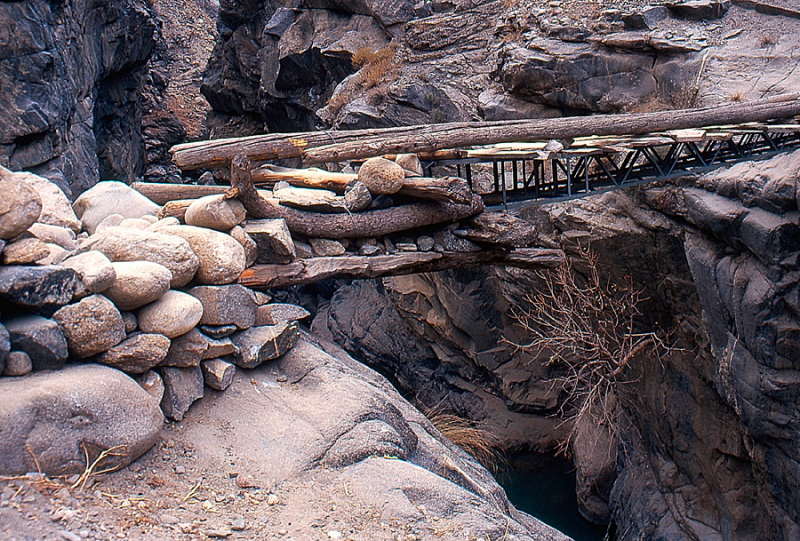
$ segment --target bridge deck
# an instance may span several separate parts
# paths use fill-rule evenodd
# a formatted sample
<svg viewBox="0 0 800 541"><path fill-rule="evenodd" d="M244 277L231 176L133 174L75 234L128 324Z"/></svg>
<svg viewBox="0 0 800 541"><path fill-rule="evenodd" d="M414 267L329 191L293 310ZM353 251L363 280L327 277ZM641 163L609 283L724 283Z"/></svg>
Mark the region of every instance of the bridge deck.
<svg viewBox="0 0 800 541"><path fill-rule="evenodd" d="M739 162L764 159L779 153L800 147L800 124L772 124L753 123L680 130L637 136L582 137L565 144L561 142L507 143L475 148L438 151L430 155L425 165L429 169L436 166L456 166L458 175L466 178L474 192L481 194L489 210L584 197L614 189L706 171ZM478 177L474 168L478 164L491 165L491 183Z"/></svg>

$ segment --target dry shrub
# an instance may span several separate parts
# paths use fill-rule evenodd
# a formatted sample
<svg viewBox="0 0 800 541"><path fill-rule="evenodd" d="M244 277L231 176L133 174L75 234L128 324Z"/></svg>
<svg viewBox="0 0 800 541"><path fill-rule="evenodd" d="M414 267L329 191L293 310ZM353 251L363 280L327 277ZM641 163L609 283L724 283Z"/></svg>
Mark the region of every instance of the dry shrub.
<svg viewBox="0 0 800 541"><path fill-rule="evenodd" d="M626 382L625 373L631 362L639 356L648 353L657 359L670 348L665 342L665 338L655 331L639 332L636 319L641 315L638 306L644 299L629 277L621 285L601 279L597 255L584 249L585 260L580 262L585 275L578 274L569 262L554 270L537 273L541 285L524 298L525 307L511 307L511 315L533 338L528 344L512 344L530 352L537 358L547 356L546 364L562 370L564 375L552 381L563 390L565 397L560 410L565 422L572 422L573 429L567 440L561 443L560 450L566 453L575 434L575 428L583 422L595 423L607 427L616 438L620 398L618 389Z"/></svg>
<svg viewBox="0 0 800 541"><path fill-rule="evenodd" d="M503 463L499 440L481 423L463 418L457 415L445 412L440 405L432 408L428 408L418 405L419 409L446 438L470 455L488 470L495 472Z"/></svg>
<svg viewBox="0 0 800 541"><path fill-rule="evenodd" d="M395 55L397 51L397 45L391 44L374 52L369 46L360 48L352 55L352 65L360 70L347 82L347 88L338 89L327 102L328 108L334 115L352 99L357 91L368 91L372 99L385 95L385 88L388 82L396 79Z"/></svg>

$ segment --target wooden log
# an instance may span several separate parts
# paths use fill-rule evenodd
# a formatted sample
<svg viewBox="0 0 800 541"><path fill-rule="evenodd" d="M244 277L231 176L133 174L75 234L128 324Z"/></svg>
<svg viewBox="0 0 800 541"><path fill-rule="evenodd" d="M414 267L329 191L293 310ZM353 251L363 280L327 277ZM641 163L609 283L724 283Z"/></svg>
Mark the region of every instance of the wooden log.
<svg viewBox="0 0 800 541"><path fill-rule="evenodd" d="M168 217L174 217L183 222L185 221L185 215L188 208L196 199L184 199L180 200L174 200L166 202L162 207L158 214L158 218L161 219Z"/></svg>
<svg viewBox="0 0 800 541"><path fill-rule="evenodd" d="M301 169L296 169L281 167L269 164L265 164L252 171L252 180L255 185L266 185L270 186L279 181L285 181L294 186L308 188L317 188L343 192L348 184L357 178L357 174L351 174L335 172L330 172L315 168Z"/></svg>
<svg viewBox="0 0 800 541"><path fill-rule="evenodd" d="M455 221L475 215L483 211L484 205L479 195L472 195L469 204L458 204L443 202L430 202L416 203L358 213L338 215L309 212L293 209L280 205L278 201L260 196L252 183L248 159L244 155L234 158L231 169L232 196L237 197L244 205L249 215L255 218L284 218L291 232L313 237L335 239L382 236L393 233L441 223Z"/></svg>
<svg viewBox="0 0 800 541"><path fill-rule="evenodd" d="M157 204L162 205L170 201L186 199L195 199L209 195L224 194L228 186L213 186L182 184L160 183L134 182L131 187Z"/></svg>
<svg viewBox="0 0 800 541"><path fill-rule="evenodd" d="M172 148L174 163L183 169L222 167L230 163L234 156L243 154L254 160L270 160L301 157L308 164L367 158L389 154L435 152L443 149L510 142L544 141L595 135L619 135L651 133L669 130L787 118L800 114L800 94L793 93L757 101L692 109L634 114L624 114L509 121L455 123L335 132L309 132L286 134L275 134L189 143Z"/></svg>
<svg viewBox="0 0 800 541"><path fill-rule="evenodd" d="M393 275L400 275L439 271L451 268L462 268L489 265L500 265L531 269L553 268L563 263L565 258L561 250L533 248L508 251L496 250L488 250L476 252L408 252L394 255L364 256L351 255L302 259L286 265L259 265L246 269L237 281L244 286L256 289L266 289L314 283L328 278L343 277L365 279Z"/></svg>
<svg viewBox="0 0 800 541"><path fill-rule="evenodd" d="M357 175L325 171L317 168L299 169L285 168L272 165L264 165L252 170L252 180L255 185L272 185L277 182L284 181L293 186L309 188L325 189L343 193L349 183L357 179ZM465 180L455 177L437 178L409 177L404 179L400 194L419 199L450 202L460 204L470 203L472 194L468 184Z"/></svg>
<svg viewBox="0 0 800 541"><path fill-rule="evenodd" d="M469 204L472 198L473 194L466 180L456 177L433 178L419 177L408 177L403 180L403 185L398 194L420 199L436 201L450 202L458 204Z"/></svg>

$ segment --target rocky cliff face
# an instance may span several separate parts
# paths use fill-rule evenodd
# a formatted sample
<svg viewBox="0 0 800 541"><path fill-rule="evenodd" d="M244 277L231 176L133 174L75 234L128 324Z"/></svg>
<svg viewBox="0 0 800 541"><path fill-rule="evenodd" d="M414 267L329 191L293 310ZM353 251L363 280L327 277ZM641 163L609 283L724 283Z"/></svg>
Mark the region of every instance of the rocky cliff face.
<svg viewBox="0 0 800 541"><path fill-rule="evenodd" d="M614 282L631 275L646 299L641 306L645 328L672 329L676 348L662 359L643 355L634 362L618 395L622 416L617 440L593 426L579 426L571 449L578 472L578 493L587 516L599 521L614 519L623 539L792 539L798 535L797 499L797 366L799 326L797 260L800 254L800 220L797 213L800 170L800 152L763 162L740 165L680 186L668 186L541 208L525 215L542 230L549 230L569 255L579 256L584 245L599 255L604 275ZM524 292L531 291L538 278L525 272L501 269L444 273L355 283L338 291L313 325L389 375L423 402L443 402L463 415L490 421L507 446L547 449L564 433L556 430L557 419L548 418L564 398L553 381L557 374L542 361L502 343L501 336L514 343L525 339L508 314L509 306L524 306ZM367 298L371 309L354 310L354 300Z"/></svg>
<svg viewBox="0 0 800 541"><path fill-rule="evenodd" d="M99 177L129 179L142 171L141 105L140 100L145 64L155 45L157 26L147 3L139 0L50 2L49 1L0 2L1 47L0 70L0 108L6 112L0 123L0 161L13 170L28 169L53 179L67 192L80 193Z"/></svg>

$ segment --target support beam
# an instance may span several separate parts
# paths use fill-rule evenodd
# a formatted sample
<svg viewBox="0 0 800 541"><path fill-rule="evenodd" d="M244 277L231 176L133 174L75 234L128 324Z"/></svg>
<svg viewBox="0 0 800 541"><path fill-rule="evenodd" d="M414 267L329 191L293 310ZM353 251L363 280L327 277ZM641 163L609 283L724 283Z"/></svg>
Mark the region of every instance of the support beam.
<svg viewBox="0 0 800 541"><path fill-rule="evenodd" d="M400 275L439 271L451 268L464 268L488 265L502 265L536 270L555 267L563 263L565 258L563 251L554 249L527 248L509 251L495 250L487 250L476 252L414 252L377 256L363 256L351 255L302 259L286 265L257 265L245 270L239 278L239 283L250 288L263 289L309 284L330 278L341 278L367 279L393 275Z"/></svg>
<svg viewBox="0 0 800 541"><path fill-rule="evenodd" d="M630 135L706 126L752 122L789 118L800 114L800 94L794 93L751 102L692 109L633 114L604 115L531 120L453 123L379 129L274 134L188 143L172 148L174 163L185 170L227 166L236 155L243 154L252 160L271 160L301 157L306 164L313 164L365 158L396 153L434 152L442 149L512 142L546 141L552 139L564 139L596 135Z"/></svg>
<svg viewBox="0 0 800 541"><path fill-rule="evenodd" d="M249 216L256 218L283 218L291 232L311 237L335 239L382 236L393 233L436 224L455 221L475 215L483 211L484 207L481 197L472 194L469 204L456 204L444 202L428 202L407 204L383 209L350 214L326 214L303 211L283 206L277 200L261 197L255 188L251 178L249 160L244 156L237 156L232 163L231 172L231 196L236 197L244 204Z"/></svg>

